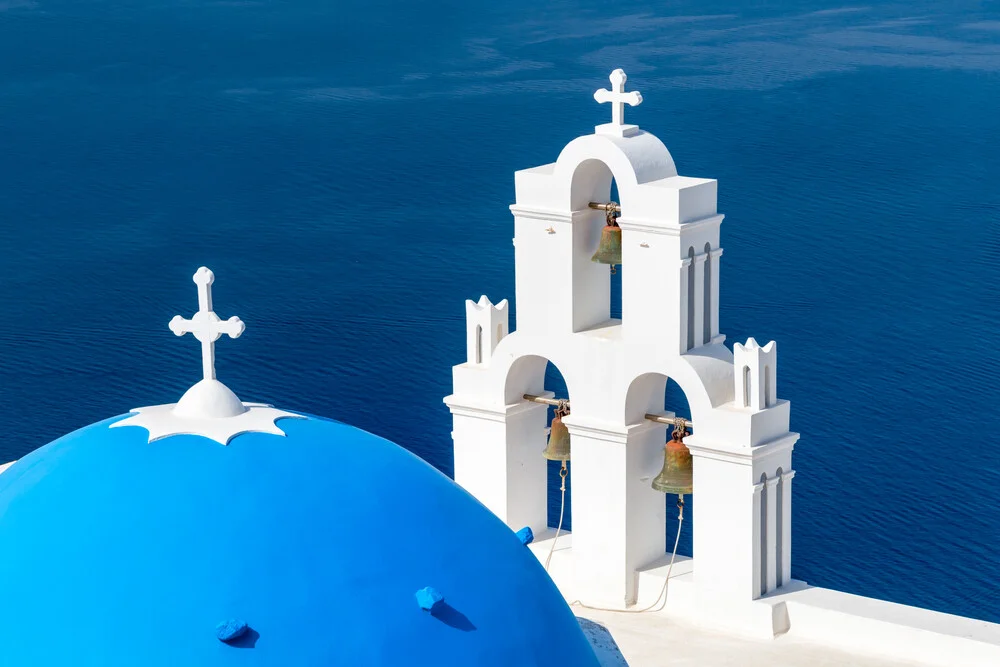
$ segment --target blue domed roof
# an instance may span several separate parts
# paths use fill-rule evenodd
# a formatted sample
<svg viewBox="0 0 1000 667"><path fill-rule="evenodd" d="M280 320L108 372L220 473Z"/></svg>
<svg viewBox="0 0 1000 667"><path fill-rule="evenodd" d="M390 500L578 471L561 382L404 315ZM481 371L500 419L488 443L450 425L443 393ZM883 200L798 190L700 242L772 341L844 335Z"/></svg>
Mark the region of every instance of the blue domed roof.
<svg viewBox="0 0 1000 667"><path fill-rule="evenodd" d="M399 446L350 426L314 417L277 421L286 436L244 432L225 446L203 437L182 434L147 443L148 431L139 427L108 428L119 417L80 429L24 457L0 476L0 655L4 664L23 666L159 666L504 665L597 665L597 660L576 619L536 559L510 529L450 479ZM420 608L415 593L433 586L445 599L432 614ZM216 636L217 626L237 628L242 620L250 629L239 639L225 644Z"/></svg>

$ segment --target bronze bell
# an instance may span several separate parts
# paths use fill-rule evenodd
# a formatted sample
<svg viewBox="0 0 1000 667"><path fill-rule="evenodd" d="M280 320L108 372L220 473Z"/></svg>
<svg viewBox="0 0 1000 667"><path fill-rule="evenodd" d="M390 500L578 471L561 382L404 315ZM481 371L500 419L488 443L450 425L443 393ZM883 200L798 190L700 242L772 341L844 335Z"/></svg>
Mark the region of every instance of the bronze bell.
<svg viewBox="0 0 1000 667"><path fill-rule="evenodd" d="M570 460L570 435L568 429L562 422L562 418L568 412L561 406L556 409L555 415L551 423L550 433L547 446L543 452L543 456L548 460L561 461L565 462Z"/></svg>
<svg viewBox="0 0 1000 667"><path fill-rule="evenodd" d="M683 426L674 426L671 439L666 444L664 462L661 472L652 482L652 488L663 493L683 495L692 493L693 479L693 471L691 453L683 441L686 432Z"/></svg>
<svg viewBox="0 0 1000 667"><path fill-rule="evenodd" d="M597 250L592 257L592 261L611 265L612 272L614 272L615 265L621 265L622 261L622 231L615 219L614 210L610 209L607 212L607 222L602 231L600 243Z"/></svg>

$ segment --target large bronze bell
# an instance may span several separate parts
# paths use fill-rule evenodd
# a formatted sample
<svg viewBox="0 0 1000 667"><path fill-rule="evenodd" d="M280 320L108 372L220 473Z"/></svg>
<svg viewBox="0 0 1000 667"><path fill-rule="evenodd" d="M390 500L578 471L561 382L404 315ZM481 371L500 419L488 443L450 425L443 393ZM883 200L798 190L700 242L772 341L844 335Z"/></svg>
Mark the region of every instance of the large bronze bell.
<svg viewBox="0 0 1000 667"><path fill-rule="evenodd" d="M605 226L602 231L600 243L597 250L592 257L592 261L611 265L612 272L614 272L615 265L621 265L622 261L622 231L615 219L615 215L613 210L609 209L607 213L607 221Z"/></svg>
<svg viewBox="0 0 1000 667"><path fill-rule="evenodd" d="M543 456L549 460L561 461L565 462L570 460L570 435L567 428L563 423L561 418L568 413L561 405L556 411L553 419L551 423L549 439L547 446L543 452Z"/></svg>
<svg viewBox="0 0 1000 667"><path fill-rule="evenodd" d="M691 453L683 441L686 432L683 426L674 426L671 439L666 444L664 462L661 472L652 482L652 488L663 493L683 495L692 493L693 479L693 471Z"/></svg>

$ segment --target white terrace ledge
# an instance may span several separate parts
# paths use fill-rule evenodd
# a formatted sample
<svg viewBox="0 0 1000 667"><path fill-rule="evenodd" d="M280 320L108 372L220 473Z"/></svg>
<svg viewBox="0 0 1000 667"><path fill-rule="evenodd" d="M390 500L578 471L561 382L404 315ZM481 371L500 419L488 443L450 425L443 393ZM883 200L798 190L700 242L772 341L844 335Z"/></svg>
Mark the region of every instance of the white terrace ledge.
<svg viewBox="0 0 1000 667"><path fill-rule="evenodd" d="M811 586L796 579L765 597L740 605L700 604L694 584L694 560L679 555L674 562L665 602L657 603L667 574L669 554L665 554L638 572L638 600L633 609L654 608L646 613L628 613L587 608L575 603L572 608L582 625L601 656L604 667L654 667L659 665L740 666L808 665L812 667L897 667L921 665L939 667L995 667L1000 664L1000 624L967 618ZM574 602L572 533L561 532L550 562L550 574L570 604ZM539 533L529 547L543 565L549 554L555 529ZM728 630L727 625L743 629L740 633Z"/></svg>
<svg viewBox="0 0 1000 667"><path fill-rule="evenodd" d="M831 647L785 634L773 640L752 639L713 631L679 618L668 618L658 614L631 614L595 611L573 607L581 626L594 647L602 667L915 667L913 662L862 654L839 647Z"/></svg>

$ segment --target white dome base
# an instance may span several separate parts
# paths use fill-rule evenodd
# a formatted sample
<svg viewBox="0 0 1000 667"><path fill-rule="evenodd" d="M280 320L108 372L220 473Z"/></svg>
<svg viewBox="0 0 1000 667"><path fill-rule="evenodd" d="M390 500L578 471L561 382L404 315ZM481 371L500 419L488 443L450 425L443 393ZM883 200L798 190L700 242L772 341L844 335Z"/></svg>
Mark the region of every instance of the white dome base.
<svg viewBox="0 0 1000 667"><path fill-rule="evenodd" d="M238 434L256 432L284 436L285 434L274 422L280 418L305 418L301 415L280 410L266 404L237 402L240 411L235 414L215 416L190 415L179 409L187 398L191 397L190 405L200 406L202 410L206 409L206 403L195 403L198 393L191 394L199 385L195 385L182 399L180 403L137 408L131 411L132 415L120 421L113 423L109 427L137 426L144 428L149 432L148 443L175 435L187 434L203 436L226 446ZM224 409L234 412L236 407L222 401L224 394L216 389L202 391L217 393L209 398L219 398L219 403L213 408L220 412ZM214 382L235 398L232 393L220 383L213 380L204 382Z"/></svg>
<svg viewBox="0 0 1000 667"><path fill-rule="evenodd" d="M191 387L174 407L173 412L180 417L198 419L234 417L247 411L247 409L236 395L227 387L216 379L203 379Z"/></svg>

